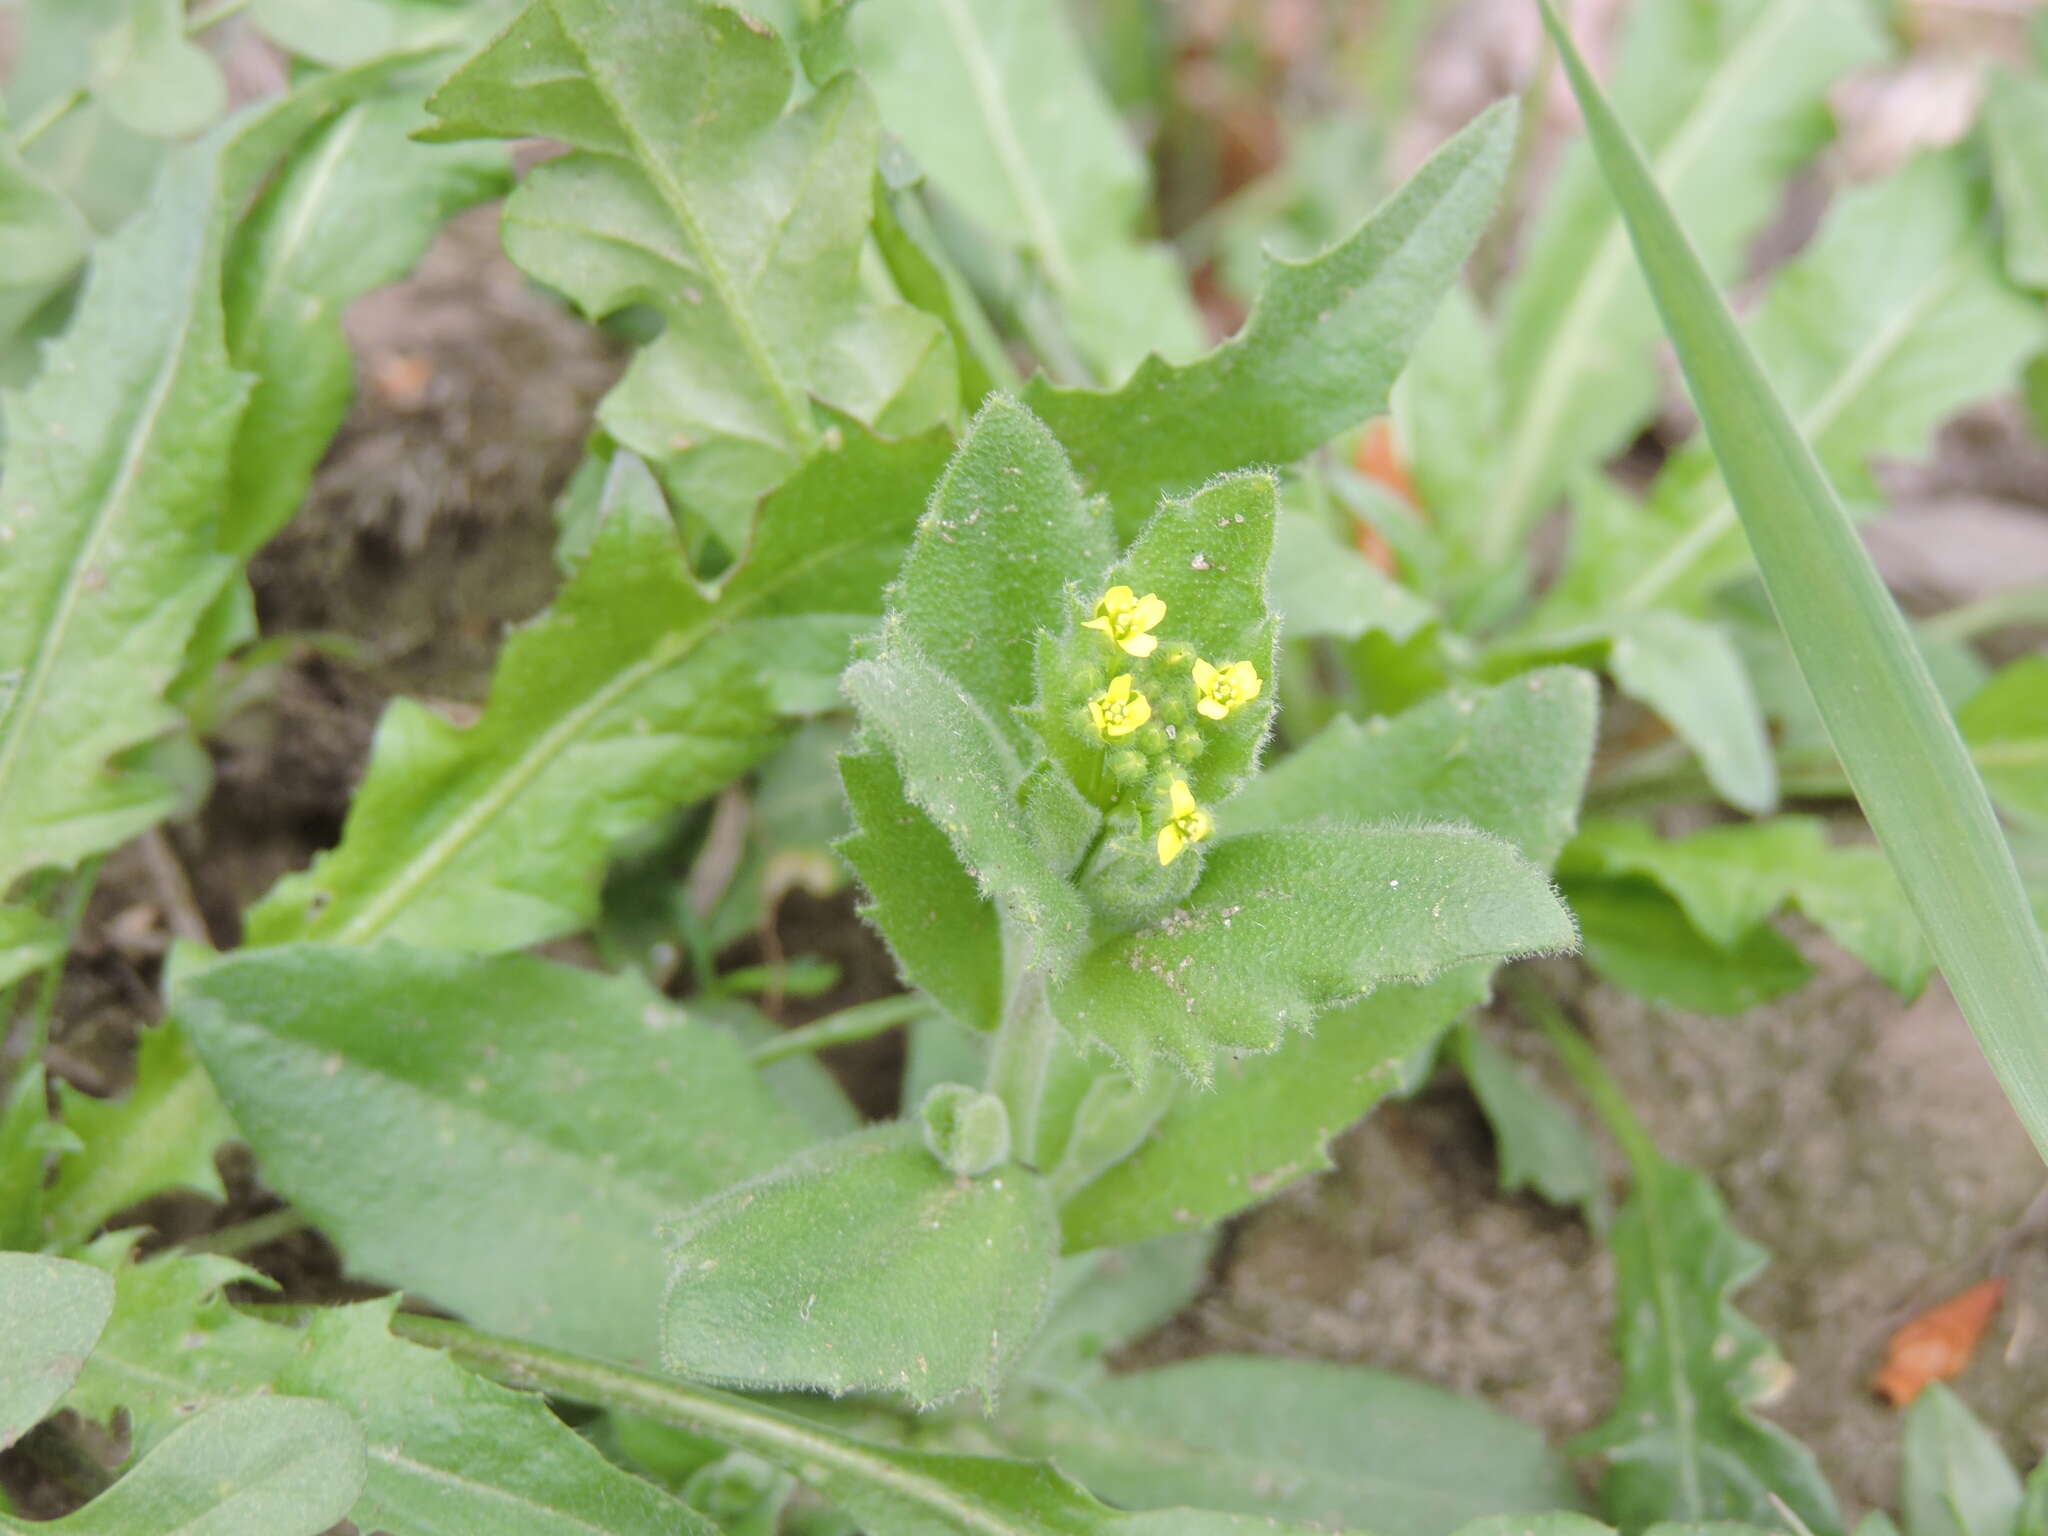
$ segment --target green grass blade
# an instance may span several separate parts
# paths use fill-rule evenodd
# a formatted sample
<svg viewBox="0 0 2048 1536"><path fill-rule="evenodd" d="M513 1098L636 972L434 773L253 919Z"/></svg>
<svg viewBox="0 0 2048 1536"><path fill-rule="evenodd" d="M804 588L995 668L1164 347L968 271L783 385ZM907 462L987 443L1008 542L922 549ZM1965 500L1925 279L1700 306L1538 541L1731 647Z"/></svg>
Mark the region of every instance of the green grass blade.
<svg viewBox="0 0 2048 1536"><path fill-rule="evenodd" d="M2004 1088L2044 1157L2048 1157L2048 956L1983 785L1906 627L1806 441L1775 394L1633 144L1611 111L1548 0L1538 0L1587 121L1591 141L1623 215L1784 630L1862 807L1914 905L1949 984Z"/></svg>

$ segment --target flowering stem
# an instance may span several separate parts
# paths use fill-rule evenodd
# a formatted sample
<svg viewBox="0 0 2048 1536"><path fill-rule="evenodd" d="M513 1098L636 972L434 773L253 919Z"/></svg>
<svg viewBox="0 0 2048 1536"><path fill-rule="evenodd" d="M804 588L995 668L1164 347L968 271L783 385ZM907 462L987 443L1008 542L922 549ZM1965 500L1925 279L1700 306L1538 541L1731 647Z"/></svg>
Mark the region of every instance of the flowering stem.
<svg viewBox="0 0 2048 1536"><path fill-rule="evenodd" d="M1012 1146L1019 1161L1031 1163L1035 1153L1039 1116L1056 1027L1047 1002L1044 974L1034 965L1026 968L1013 990L990 1054L987 1089L1002 1101L1008 1113Z"/></svg>

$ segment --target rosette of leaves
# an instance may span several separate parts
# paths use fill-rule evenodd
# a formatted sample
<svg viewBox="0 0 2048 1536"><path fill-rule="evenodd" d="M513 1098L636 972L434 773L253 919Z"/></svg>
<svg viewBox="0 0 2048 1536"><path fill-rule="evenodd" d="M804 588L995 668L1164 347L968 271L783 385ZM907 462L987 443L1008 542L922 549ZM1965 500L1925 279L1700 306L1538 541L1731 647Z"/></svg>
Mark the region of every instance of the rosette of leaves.
<svg viewBox="0 0 2048 1536"><path fill-rule="evenodd" d="M843 846L905 975L967 1024L997 1031L996 1076L1013 1041L1046 1018L1142 1080L1160 1057L1205 1082L1219 1050L1268 1051L1324 1010L1395 981L1420 981L1465 961L1570 948L1573 928L1543 874L1505 841L1465 825L1367 823L1301 806L1285 825L1234 832L1229 801L1256 775L1271 722L1277 625L1266 599L1277 487L1263 471L1221 477L1186 499L1166 499L1127 550L1116 552L1108 509L1081 496L1059 443L1023 406L997 398L978 417L932 495L881 628L845 678L862 734L841 767L858 828ZM1024 1103L1019 1145L1031 1145L1032 1105Z"/></svg>

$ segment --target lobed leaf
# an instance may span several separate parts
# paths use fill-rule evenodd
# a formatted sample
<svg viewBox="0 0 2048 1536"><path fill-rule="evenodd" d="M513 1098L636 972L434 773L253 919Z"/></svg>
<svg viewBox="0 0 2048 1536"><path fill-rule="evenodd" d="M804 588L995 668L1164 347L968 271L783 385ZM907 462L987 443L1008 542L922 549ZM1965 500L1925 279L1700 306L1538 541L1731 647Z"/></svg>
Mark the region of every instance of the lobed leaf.
<svg viewBox="0 0 2048 1536"><path fill-rule="evenodd" d="M1688 1521L1772 1522L1781 1501L1811 1530L1824 1536L1842 1529L1833 1496L1810 1451L1750 1408L1782 1386L1786 1366L1767 1337L1733 1306L1732 1295L1762 1272L1769 1256L1732 1226L1711 1180L1697 1171L1665 1160L1646 1146L1629 1149L1636 1185L1606 1235L1616 1263L1616 1352L1623 1368L1620 1393L1608 1419L1574 1443L1574 1451L1604 1455L1601 1507L1623 1529L1637 1529L1677 1515Z"/></svg>
<svg viewBox="0 0 2048 1536"><path fill-rule="evenodd" d="M1084 486L1110 496L1121 532L1135 533L1163 495L1186 495L1216 474L1300 458L1343 430L1385 410L1389 389L1433 311L1492 215L1514 138L1513 108L1494 107L1446 145L1351 236L1307 262L1272 259L1258 299L1241 333L1204 357L1182 367L1151 357L1122 386L1108 391L1061 387L1034 378L1023 398L1071 454Z"/></svg>
<svg viewBox="0 0 2048 1536"><path fill-rule="evenodd" d="M1645 883L1565 880L1565 897L1580 927L1587 963L1600 976L1650 1002L1687 1011L1731 1017L1803 987L1812 979L1813 969L1795 945L1770 924L1758 924L1723 946L1704 937L1677 903Z"/></svg>
<svg viewBox="0 0 2048 1536"><path fill-rule="evenodd" d="M248 941L260 945L304 937L356 942L387 936L416 944L480 950L511 949L579 928L594 916L605 862L619 838L713 792L762 757L779 737L784 702L841 666L850 634L871 623L878 595L945 451L940 433L890 444L851 428L762 507L751 556L709 597L694 581L661 493L639 461L622 454L611 470L605 519L587 556L547 614L507 642L483 717L468 729L455 729L408 700L389 709L339 847L281 883L248 915Z"/></svg>
<svg viewBox="0 0 2048 1536"><path fill-rule="evenodd" d="M768 1091L730 1035L684 1016L640 983L512 956L484 959L382 946L365 949L296 945L234 955L195 977L176 994L175 1007L270 1182L336 1242L353 1267L508 1330L619 1359L652 1359L663 1269L657 1226L691 1203L774 1166L809 1140L803 1125Z"/></svg>
<svg viewBox="0 0 2048 1536"><path fill-rule="evenodd" d="M293 1397L259 1396L221 1404L180 1427L131 1471L83 1509L52 1522L31 1526L0 1514L0 1526L18 1532L53 1531L68 1536L130 1536L139 1531L172 1533L176 1536L318 1536L347 1514L365 1480L363 1440L345 1413L331 1405Z"/></svg>
<svg viewBox="0 0 2048 1536"><path fill-rule="evenodd" d="M885 432L923 430L950 411L957 393L950 343L938 321L901 305L877 305L864 296L857 267L868 224L881 125L861 83L844 74L793 103L794 61L772 30L735 10L697 0L656 7L621 7L598 0L534 0L514 24L431 97L435 138L547 136L573 152L535 168L507 205L502 234L511 259L597 320L643 304L664 322L599 409L600 421L616 439L655 465L681 504L737 549L750 508L818 448L825 433L813 397Z"/></svg>
<svg viewBox="0 0 2048 1536"><path fill-rule="evenodd" d="M1470 1021L1460 1024L1449 1037L1453 1053L1493 1132L1501 1191L1529 1190L1559 1206L1579 1205L1596 1231L1605 1227L1609 1214L1605 1174L1598 1152L1584 1124L1564 1103L1529 1075L1513 1058Z"/></svg>
<svg viewBox="0 0 2048 1536"><path fill-rule="evenodd" d="M141 831L171 808L177 791L145 769L116 766L123 755L172 729L177 717L163 701L188 637L225 572L214 543L228 452L247 386L229 367L223 335L215 203L221 186L217 151L201 146L175 157L143 215L100 247L73 326L50 351L38 381L5 402L9 438L0 489L0 777L0 893L35 869L66 868Z"/></svg>
<svg viewBox="0 0 2048 1536"><path fill-rule="evenodd" d="M824 1143L761 1177L719 1193L685 1214L671 1227L670 1279L662 1314L662 1358L679 1375L756 1389L900 1392L921 1409L972 1388L988 1399L1031 1339L1044 1310L1058 1236L1053 1205L1039 1177L1014 1163L972 1179L947 1171L908 1125L896 1125Z"/></svg>
<svg viewBox="0 0 2048 1536"><path fill-rule="evenodd" d="M884 123L946 201L999 246L1026 260L1063 307L1074 345L1105 379L1119 382L1150 353L1183 360L1201 351L1204 327L1171 249L1139 238L1137 228L1149 197L1147 165L1099 83L1061 3L1015 6L1003 0L863 0L845 21L849 55L872 89Z"/></svg>

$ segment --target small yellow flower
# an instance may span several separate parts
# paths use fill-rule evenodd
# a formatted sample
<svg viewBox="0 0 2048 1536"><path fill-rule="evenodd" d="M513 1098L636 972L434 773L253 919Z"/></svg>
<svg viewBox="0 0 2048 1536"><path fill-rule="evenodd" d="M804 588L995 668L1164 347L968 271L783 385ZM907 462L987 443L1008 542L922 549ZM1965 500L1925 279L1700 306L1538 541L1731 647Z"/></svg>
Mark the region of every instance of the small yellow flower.
<svg viewBox="0 0 2048 1536"><path fill-rule="evenodd" d="M1157 637L1149 633L1165 618L1166 604L1155 594L1149 593L1137 598L1130 587L1121 585L1108 589L1096 606L1096 617L1083 623L1083 627L1098 629L1107 635L1128 654L1141 658L1150 656L1158 644Z"/></svg>
<svg viewBox="0 0 2048 1536"><path fill-rule="evenodd" d="M1218 668L1199 658L1194 664L1192 672L1197 691L1197 711L1205 717L1219 722L1240 707L1256 698L1262 687L1262 681L1250 661L1241 661Z"/></svg>
<svg viewBox="0 0 2048 1536"><path fill-rule="evenodd" d="M1133 692L1133 676L1127 673L1113 679L1104 693L1089 702L1088 709L1093 723L1105 738L1112 740L1131 734L1147 723L1153 713L1145 694Z"/></svg>
<svg viewBox="0 0 2048 1536"><path fill-rule="evenodd" d="M1207 839L1213 828L1212 817L1195 802L1186 780L1174 779L1169 786L1170 818L1157 834L1157 854L1162 866L1171 865L1187 845Z"/></svg>

